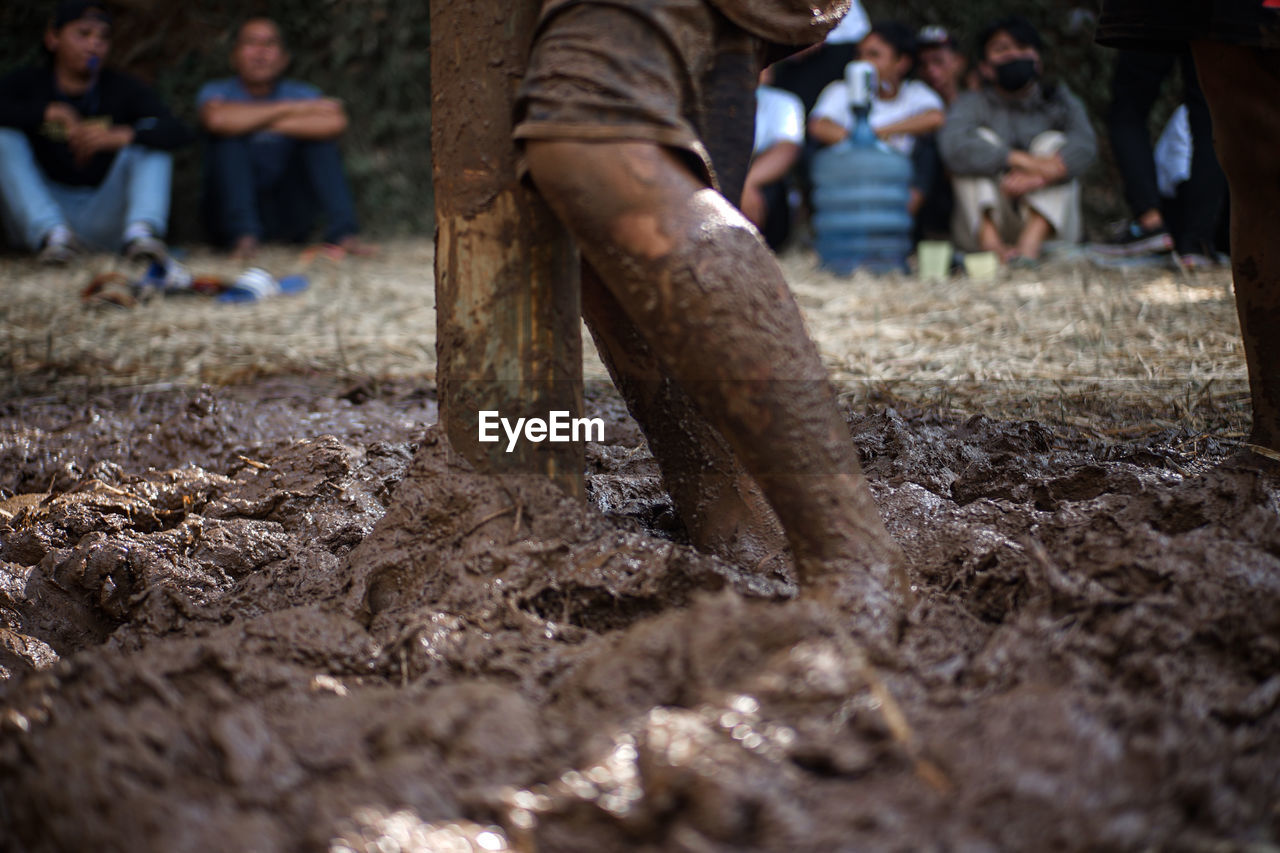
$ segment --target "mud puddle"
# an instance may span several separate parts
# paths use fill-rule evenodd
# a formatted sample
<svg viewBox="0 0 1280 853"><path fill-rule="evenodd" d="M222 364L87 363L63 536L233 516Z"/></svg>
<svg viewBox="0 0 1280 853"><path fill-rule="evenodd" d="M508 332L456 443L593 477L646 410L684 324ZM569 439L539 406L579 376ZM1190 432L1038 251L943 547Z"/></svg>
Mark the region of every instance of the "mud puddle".
<svg viewBox="0 0 1280 853"><path fill-rule="evenodd" d="M614 398L593 400L610 443L588 447L592 506L578 506L536 479L479 477L454 464L436 432L433 394L410 386L353 388L310 378L226 389L10 402L0 414L0 845L11 850L563 850L1108 849L1265 850L1280 842L1280 505L1268 485L1179 454L1174 436L1114 447L1032 423L942 420L924 413L850 412L850 427L891 530L908 550L920 599L899 638L879 635L850 611L789 599L789 578L758 578L685 547L638 433Z"/></svg>

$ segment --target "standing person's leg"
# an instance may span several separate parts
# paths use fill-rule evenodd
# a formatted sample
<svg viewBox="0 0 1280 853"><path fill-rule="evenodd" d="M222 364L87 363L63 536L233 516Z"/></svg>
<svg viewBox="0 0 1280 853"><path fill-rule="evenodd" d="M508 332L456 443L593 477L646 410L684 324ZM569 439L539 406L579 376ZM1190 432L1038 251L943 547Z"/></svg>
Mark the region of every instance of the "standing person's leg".
<svg viewBox="0 0 1280 853"><path fill-rule="evenodd" d="M70 228L66 217L50 190L50 186L35 160L29 141L23 132L9 128L0 128L0 211L4 216L9 229L30 251L38 250L46 236L58 226Z"/></svg>
<svg viewBox="0 0 1280 853"><path fill-rule="evenodd" d="M899 551L886 532L861 472L847 426L840 416L826 374L777 263L752 226L722 195L708 188L671 151L652 143L530 141L525 149L534 181L648 344L665 376L675 377L703 416L717 429L764 492L786 532L803 586L823 585L843 578L862 587L868 608L879 611L892 607L884 592L903 593Z"/></svg>
<svg viewBox="0 0 1280 853"><path fill-rule="evenodd" d="M786 530L802 583L825 588L847 584L869 611L887 615L893 608L890 592L901 577L900 552L885 531L857 463L857 456L816 352L774 257L746 219L711 185L717 173L727 193L740 191L746 157L715 163L700 140L740 135L728 113L751 117L755 110L719 109L738 90L751 93L758 70L753 45L701 0L657 4L576 4L544 21L522 87L516 131L533 182L574 236L587 262L599 272L610 299L583 297L595 331L620 341L606 346L613 364L635 372L644 395L646 366L627 363L626 329L642 337L660 380L673 381L760 487ZM646 430L657 429L652 447L666 469L683 469L686 460L676 458L681 422L662 424L663 412L645 413L671 403L667 417L683 417L675 398L658 385L646 399L628 400ZM717 459L723 453L713 446L695 448L688 458ZM724 482L734 469L723 464L723 474L690 473ZM699 444L700 424L692 422L684 440ZM743 154L750 148L750 128L742 134Z"/></svg>
<svg viewBox="0 0 1280 853"><path fill-rule="evenodd" d="M1147 126L1149 116L1164 80L1177 60L1173 55L1122 50L1117 55L1112 86L1112 101L1107 114L1107 123L1111 144L1124 187L1125 195L1135 221L1145 229L1153 231L1163 227L1152 144ZM1169 249L1167 234L1162 242L1150 244L1154 248Z"/></svg>
<svg viewBox="0 0 1280 853"><path fill-rule="evenodd" d="M340 150L336 142L301 142L297 154L304 166L309 184L323 214L325 223L324 240L329 243L338 244L357 233L358 227L354 203L344 171Z"/></svg>
<svg viewBox="0 0 1280 853"><path fill-rule="evenodd" d="M204 208L206 228L215 242L221 245L233 245L242 239L249 238L256 242L263 239L264 231L258 208L256 177L247 138L210 136L206 141L205 154Z"/></svg>
<svg viewBox="0 0 1280 853"><path fill-rule="evenodd" d="M1181 255L1199 255L1213 259L1216 232L1226 201L1226 179L1214 150L1212 117L1198 78L1193 57L1189 51L1183 55L1181 65L1192 143L1192 156L1190 176L1179 189L1179 222L1174 234L1175 250Z"/></svg>
<svg viewBox="0 0 1280 853"><path fill-rule="evenodd" d="M638 421L662 472L664 484L694 546L748 568L756 568L784 550L785 540L779 525L755 483L739 465L725 441L701 415L678 382L665 375L648 344L592 267L584 263L581 278L583 315L599 353L633 417Z"/></svg>
<svg viewBox="0 0 1280 853"><path fill-rule="evenodd" d="M1276 141L1280 136L1280 50L1269 50L1200 40L1192 45L1201 83L1212 114L1218 156L1230 186L1232 251L1231 256L1237 306L1249 375L1253 408L1252 443L1272 453L1280 452L1280 239L1280 158L1276 157Z"/></svg>

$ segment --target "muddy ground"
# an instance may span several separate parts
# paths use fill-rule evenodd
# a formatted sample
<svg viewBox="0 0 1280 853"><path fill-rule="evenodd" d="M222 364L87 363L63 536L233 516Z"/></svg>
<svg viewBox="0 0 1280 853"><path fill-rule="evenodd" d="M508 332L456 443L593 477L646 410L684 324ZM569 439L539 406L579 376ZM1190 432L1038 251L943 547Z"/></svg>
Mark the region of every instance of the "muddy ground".
<svg viewBox="0 0 1280 853"><path fill-rule="evenodd" d="M908 549L921 599L899 641L860 630L857 617L786 599L788 579L751 584L741 571L683 547L652 463L615 399L596 400L610 443L590 447L592 506L578 506L534 482L497 483L447 466L429 388L353 389L311 381L276 380L240 388L109 396L78 405L28 403L5 413L6 522L0 529L4 663L0 782L11 849L52 850L419 850L520 848L552 850L1033 849L1266 849L1280 834L1280 537L1276 494L1247 474L1178 472L1195 463L1159 440L1101 451L1094 440L1031 423L948 422L920 413L850 413L850 427L891 528ZM418 448L418 475L398 493L404 511L371 537ZM896 737L880 688L899 703L912 733Z"/></svg>
<svg viewBox="0 0 1280 853"><path fill-rule="evenodd" d="M373 383L317 372L218 386L11 394L0 409L0 850L263 850L817 851L846 849L1267 851L1280 846L1280 491L1251 474L1215 467L1236 445L1175 424L1124 439L1062 423L994 419L862 397L846 413L880 508L908 554L919 601L898 635L862 621L855 607L795 601L789 576L762 577L688 549L640 436L615 396L593 385L588 414L606 417L605 442L588 446L590 503L580 506L537 480L480 478L452 459L437 432L433 384L404 378Z"/></svg>

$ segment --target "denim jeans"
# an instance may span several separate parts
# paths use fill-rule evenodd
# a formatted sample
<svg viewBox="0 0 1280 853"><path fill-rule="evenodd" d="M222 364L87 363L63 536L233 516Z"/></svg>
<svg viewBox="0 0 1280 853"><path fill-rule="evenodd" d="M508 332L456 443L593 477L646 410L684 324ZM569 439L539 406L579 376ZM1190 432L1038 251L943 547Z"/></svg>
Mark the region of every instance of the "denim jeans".
<svg viewBox="0 0 1280 853"><path fill-rule="evenodd" d="M308 142L277 136L268 140L256 140L251 136L223 137L206 137L203 214L208 235L215 243L229 244L246 235L265 241L305 242L321 213L325 222L324 239L334 243L358 231L353 200L343 170L340 151L335 141Z"/></svg>
<svg viewBox="0 0 1280 853"><path fill-rule="evenodd" d="M120 248L125 227L134 222L147 223L160 237L165 234L169 214L172 159L170 153L135 145L121 149L105 179L98 187L68 186L49 180L40 169L25 133L11 128L0 128L0 213L8 239L34 251L39 248L44 235L56 225L68 227L86 247L114 252Z"/></svg>

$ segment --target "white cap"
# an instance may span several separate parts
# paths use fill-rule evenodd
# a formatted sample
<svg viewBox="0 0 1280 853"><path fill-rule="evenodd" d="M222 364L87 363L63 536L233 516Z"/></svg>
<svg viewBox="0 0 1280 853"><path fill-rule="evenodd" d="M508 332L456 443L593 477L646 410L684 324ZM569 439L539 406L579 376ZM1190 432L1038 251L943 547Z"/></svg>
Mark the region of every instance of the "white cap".
<svg viewBox="0 0 1280 853"><path fill-rule="evenodd" d="M826 41L833 44L856 43L860 42L870 32L870 21L858 0L852 0L851 8L847 14L833 30L828 34Z"/></svg>

